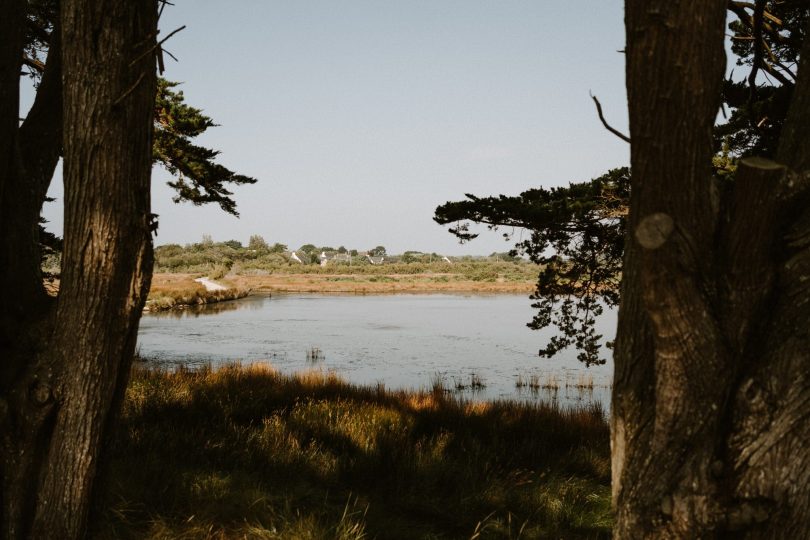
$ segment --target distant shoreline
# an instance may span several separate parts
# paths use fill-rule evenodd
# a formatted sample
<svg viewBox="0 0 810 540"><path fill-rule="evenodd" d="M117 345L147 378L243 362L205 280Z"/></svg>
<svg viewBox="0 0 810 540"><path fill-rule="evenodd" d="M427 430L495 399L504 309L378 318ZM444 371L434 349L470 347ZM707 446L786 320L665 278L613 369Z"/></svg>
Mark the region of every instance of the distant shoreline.
<svg viewBox="0 0 810 540"><path fill-rule="evenodd" d="M413 293L427 294L453 292L530 294L536 285L533 281L509 281L505 280L477 281L466 279L459 275L434 273L373 275L365 274L287 274L276 273L264 275L229 275L217 281L234 288L256 292L283 293L343 293L366 294ZM184 278L191 279L197 275L191 274L156 273L153 278L153 284L159 286L164 283Z"/></svg>
<svg viewBox="0 0 810 540"><path fill-rule="evenodd" d="M464 293L493 294L531 294L535 288L534 281L508 280L501 279L482 281L466 279L461 274L439 273L395 274L288 274L278 273L262 275L229 275L215 281L225 286L226 290L207 290L203 284L194 280L202 275L198 273L154 273L149 296L144 311L152 312L176 309L243 298L251 293L324 293L347 294L394 294L398 293L419 294ZM53 296L58 295L59 279L46 280L47 291Z"/></svg>

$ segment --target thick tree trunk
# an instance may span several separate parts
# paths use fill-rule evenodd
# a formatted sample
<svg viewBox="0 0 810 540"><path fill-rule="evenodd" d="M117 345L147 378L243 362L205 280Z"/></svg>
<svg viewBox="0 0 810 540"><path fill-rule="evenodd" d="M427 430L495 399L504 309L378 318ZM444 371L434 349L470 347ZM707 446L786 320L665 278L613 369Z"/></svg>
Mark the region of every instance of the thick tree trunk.
<svg viewBox="0 0 810 540"><path fill-rule="evenodd" d="M34 210L31 205L35 191L25 175L19 127L19 91L26 3L20 0L0 0L0 84L0 277L4 290L0 304L0 446L2 450L0 496L2 507L0 537L16 537L23 529L23 517L31 507L28 485L32 470L29 466L34 458L35 434L25 426L41 422L40 408L24 405L31 402L28 390L33 382L27 369L43 338L41 324L47 313L47 303L39 270L39 255L36 244L38 208Z"/></svg>
<svg viewBox="0 0 810 540"><path fill-rule="evenodd" d="M23 124L19 125L19 94L21 61L23 56L24 2L13 0L12 13L16 8L16 13L2 21L10 27L0 29L0 35L9 37L0 44L0 55L9 57L4 64L0 94L0 116L4 125L0 137L0 224L3 241L0 250L0 283L4 284L3 308L0 312L0 348L14 347L19 338L21 327L42 319L49 306L42 284L41 265L38 233L40 212L55 168L61 154L62 132L61 59L60 35L57 28L51 36L47 65L38 88L36 99ZM26 362L19 362L7 353L0 369L0 381L13 379ZM0 13L9 12L4 8Z"/></svg>
<svg viewBox="0 0 810 540"><path fill-rule="evenodd" d="M38 272L39 257L19 257L9 261L9 276L16 272L37 285L32 292L20 292L18 309L27 315L14 323L15 334L28 340L28 345L5 340L0 347L14 362L3 359L0 423L2 430L2 538L81 538L85 531L101 443L112 421L111 409L125 389L152 266L149 195L150 190L152 117L156 83L154 55L156 43L157 0L116 0L102 3L85 0L64 0L61 7L62 78L59 74L59 57L50 57L38 96L64 92L65 222L62 282L56 309L35 309L30 302L44 297ZM33 108L22 128L17 129L16 109L10 147L0 132L0 159L15 153L17 159L0 186L3 211L14 203L9 186L20 186L31 192L33 213L26 207L25 219L13 220L1 215L4 249L9 246L9 237L31 239L28 230L35 227L50 174L60 153L61 129L51 121L62 112L62 99L44 99ZM3 304L3 321L13 321L15 304ZM28 146L37 139L57 144L46 148ZM49 52L59 51L58 38ZM7 50L0 42L0 56Z"/></svg>
<svg viewBox="0 0 810 540"><path fill-rule="evenodd" d="M790 169L807 171L810 54L803 54L792 107L780 144L779 164L760 159L743 160L732 186L722 186L711 178L712 128L717 112L724 66L723 42L726 1L627 0L626 5L628 95L630 119L633 184L617 340L612 419L613 488L618 538L797 538L810 536L810 451L808 446L810 405L810 337L806 329L810 316L810 213L808 209L808 177L798 178Z"/></svg>
<svg viewBox="0 0 810 540"><path fill-rule="evenodd" d="M19 90L25 22L25 2L18 0L1 0L0 11L3 15L0 22L0 232L3 240L0 246L0 275L5 290L2 301L3 307L0 317L0 346L16 339L16 322L29 319L44 300L39 267L40 263L37 248L37 221L31 222L29 215L39 215L39 207L34 203L35 191L25 174L19 128ZM12 367L9 362L3 362L0 374L1 379Z"/></svg>

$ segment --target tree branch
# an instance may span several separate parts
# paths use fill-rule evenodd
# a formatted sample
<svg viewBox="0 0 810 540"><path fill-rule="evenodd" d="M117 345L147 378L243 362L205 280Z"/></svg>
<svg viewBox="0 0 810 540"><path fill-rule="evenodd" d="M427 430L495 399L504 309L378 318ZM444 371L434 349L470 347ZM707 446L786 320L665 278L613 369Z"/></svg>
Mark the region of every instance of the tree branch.
<svg viewBox="0 0 810 540"><path fill-rule="evenodd" d="M133 93L144 79L146 75L146 72L142 72L138 78L122 95L117 98L115 102L113 102L113 106L117 106L128 96Z"/></svg>
<svg viewBox="0 0 810 540"><path fill-rule="evenodd" d="M756 79L759 68L764 63L763 54L763 15L765 8L765 0L756 0L753 18L753 49L754 55L753 62L753 66L748 78L750 90L749 99L749 109L753 112L753 105L756 95ZM756 120L752 115L751 122L755 124Z"/></svg>
<svg viewBox="0 0 810 540"><path fill-rule="evenodd" d="M24 55L23 58L22 63L27 66L41 73L45 72L45 64L38 60Z"/></svg>
<svg viewBox="0 0 810 540"><path fill-rule="evenodd" d="M594 102L596 106L597 112L600 120L606 129L624 141L630 144L631 139L627 136L622 133L609 125L604 117L601 105L597 97L590 93L590 96Z"/></svg>
<svg viewBox="0 0 810 540"><path fill-rule="evenodd" d="M43 203L55 169L62 152L63 141L62 132L63 110L62 89L62 64L61 60L62 46L60 28L57 23L52 34L46 62L43 66L42 77L32 105L19 131L20 143L26 170L39 198L39 206Z"/></svg>
<svg viewBox="0 0 810 540"><path fill-rule="evenodd" d="M753 17L747 13L746 9L755 9L756 5L746 2L739 2L731 1L728 5L728 9L733 12L746 27L753 30L755 22ZM774 41L785 44L790 43L791 39L779 33L779 31L769 24L763 21L762 28ZM765 9L762 14L762 17L771 21L777 26L782 26L782 21L770 13Z"/></svg>
<svg viewBox="0 0 810 540"><path fill-rule="evenodd" d="M50 44L53 33L48 31L39 24L33 20L29 16L26 21L27 30L39 41L46 44Z"/></svg>
<svg viewBox="0 0 810 540"><path fill-rule="evenodd" d="M162 47L163 42L164 43L174 35L179 32L186 28L186 24L169 33L166 37L159 41L154 45L130 62L129 67L131 67L149 54Z"/></svg>
<svg viewBox="0 0 810 540"><path fill-rule="evenodd" d="M768 74L772 76L785 86L792 86L795 84L789 80L785 76L766 61L763 59L759 67L765 71ZM793 72L787 71L792 74L790 75L796 77L791 73Z"/></svg>

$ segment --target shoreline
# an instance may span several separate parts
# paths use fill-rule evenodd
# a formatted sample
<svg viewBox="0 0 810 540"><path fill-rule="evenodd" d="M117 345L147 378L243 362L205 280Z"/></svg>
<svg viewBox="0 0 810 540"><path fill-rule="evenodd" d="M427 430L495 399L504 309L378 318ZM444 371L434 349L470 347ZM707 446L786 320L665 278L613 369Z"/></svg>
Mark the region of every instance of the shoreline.
<svg viewBox="0 0 810 540"><path fill-rule="evenodd" d="M325 293L370 294L409 293L422 294L447 293L493 293L526 294L533 292L535 287L535 281L476 281L458 278L451 274L387 274L378 275L356 274L270 274L266 275L230 275L221 280L238 288L249 289L253 292L286 293ZM172 274L156 274L155 278L162 276Z"/></svg>
<svg viewBox="0 0 810 540"><path fill-rule="evenodd" d="M229 275L215 281L192 273L155 273L144 313L187 309L196 306L240 299L252 294L334 294L357 295L422 294L529 294L534 291L535 282L521 281L477 281L466 279L459 279L460 275L446 274L389 274L385 275L351 274L279 274L257 275ZM210 288L212 284L219 288Z"/></svg>
<svg viewBox="0 0 810 540"><path fill-rule="evenodd" d="M535 287L535 281L479 280L464 279L461 274L439 273L399 274L318 274L314 273L250 275L228 275L218 280L211 280L199 273L161 273L153 273L151 286L144 312L155 312L187 308L202 305L240 299L252 294L297 293L364 295L410 294L531 294ZM56 296L59 288L59 279L51 279L45 283L50 295ZM211 289L204 282L220 284L225 288Z"/></svg>
<svg viewBox="0 0 810 540"><path fill-rule="evenodd" d="M150 313L165 311L186 309L197 306L222 302L246 297L251 292L249 288L236 287L230 284L220 285L204 277L192 274L153 274L150 290L143 312Z"/></svg>

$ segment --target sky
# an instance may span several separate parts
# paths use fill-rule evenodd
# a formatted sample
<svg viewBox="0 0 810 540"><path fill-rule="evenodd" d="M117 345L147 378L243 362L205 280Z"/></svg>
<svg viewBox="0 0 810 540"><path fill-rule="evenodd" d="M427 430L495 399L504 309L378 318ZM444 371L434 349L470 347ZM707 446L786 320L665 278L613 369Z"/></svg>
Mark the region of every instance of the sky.
<svg viewBox="0 0 810 540"><path fill-rule="evenodd" d="M188 103L204 110L218 124L197 141L221 151L219 162L240 173L256 177L259 183L234 189L240 219L227 215L217 207L173 203L168 173L157 166L153 174L153 212L160 214L156 244L198 242L205 233L217 241L236 239L245 243L253 233L294 248L307 244L364 250L383 244L391 254L413 249L450 255L485 254L510 248L499 233L481 229L481 237L463 246L432 218L435 206L471 193L478 195L515 194L530 188L556 186L589 179L629 162L629 146L605 130L599 121L588 93L597 94L612 125L627 133L627 109L624 79L623 3L617 0L552 2L543 0L445 0L243 1L177 0L161 16L161 36L187 25L164 45L179 61L167 60L166 79L180 81ZM62 194L61 175L56 176L50 194L58 199L43 210L50 229L61 234Z"/></svg>

